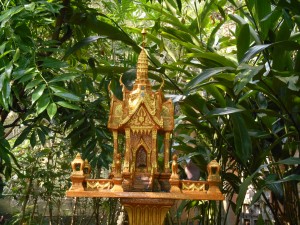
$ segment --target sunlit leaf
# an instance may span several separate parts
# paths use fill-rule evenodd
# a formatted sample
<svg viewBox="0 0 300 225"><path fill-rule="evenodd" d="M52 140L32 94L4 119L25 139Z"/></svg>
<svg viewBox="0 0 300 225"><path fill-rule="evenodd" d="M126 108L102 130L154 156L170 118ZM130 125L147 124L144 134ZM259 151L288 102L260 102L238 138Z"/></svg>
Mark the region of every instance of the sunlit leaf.
<svg viewBox="0 0 300 225"><path fill-rule="evenodd" d="M40 85L36 88L32 94L32 99L31 97L32 104L34 103L42 96L46 86L46 84L42 84Z"/></svg>
<svg viewBox="0 0 300 225"><path fill-rule="evenodd" d="M82 109L78 106L64 101L60 101L56 102L57 104L65 108L74 109L74 110L78 110Z"/></svg>
<svg viewBox="0 0 300 225"><path fill-rule="evenodd" d="M49 104L47 108L47 112L51 120L53 117L54 117L57 111L57 105L54 103L50 103L52 104Z"/></svg>
<svg viewBox="0 0 300 225"><path fill-rule="evenodd" d="M67 100L74 101L81 101L81 98L78 96L72 93L68 92L55 92L54 95L58 96Z"/></svg>
<svg viewBox="0 0 300 225"><path fill-rule="evenodd" d="M250 184L251 184L252 180L252 176L247 177L245 180L244 180L240 186L238 195L236 205L236 209L235 213L237 214L241 207L244 201L246 193Z"/></svg>
<svg viewBox="0 0 300 225"><path fill-rule="evenodd" d="M46 109L50 102L50 98L46 95L42 97L37 101L36 109L37 107L37 113L39 114L43 112L45 109L46 111Z"/></svg>
<svg viewBox="0 0 300 225"><path fill-rule="evenodd" d="M75 73L64 73L66 74L59 75L50 80L49 83L52 83L64 81L72 80L79 76L79 74Z"/></svg>
<svg viewBox="0 0 300 225"><path fill-rule="evenodd" d="M226 107L224 108L216 108L210 111L209 113L205 114L206 117L213 116L227 115L235 113L244 111L245 110L231 107Z"/></svg>

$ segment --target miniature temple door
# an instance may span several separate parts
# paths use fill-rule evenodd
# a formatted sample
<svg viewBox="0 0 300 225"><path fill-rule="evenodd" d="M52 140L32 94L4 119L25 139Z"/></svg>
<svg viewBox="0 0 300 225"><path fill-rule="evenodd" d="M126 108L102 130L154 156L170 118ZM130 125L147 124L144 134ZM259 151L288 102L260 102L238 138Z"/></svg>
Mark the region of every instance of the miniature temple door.
<svg viewBox="0 0 300 225"><path fill-rule="evenodd" d="M144 147L145 146L140 146L136 152L135 157L136 166L135 164L136 171L141 172L147 172L144 170L147 170L148 166L147 161L148 163L147 157L148 159L147 154L147 152Z"/></svg>

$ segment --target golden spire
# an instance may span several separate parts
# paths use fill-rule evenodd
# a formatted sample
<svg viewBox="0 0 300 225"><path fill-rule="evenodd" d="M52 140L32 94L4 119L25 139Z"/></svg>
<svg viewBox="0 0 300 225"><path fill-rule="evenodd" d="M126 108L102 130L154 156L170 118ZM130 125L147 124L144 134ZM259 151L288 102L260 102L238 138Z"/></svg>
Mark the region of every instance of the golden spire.
<svg viewBox="0 0 300 225"><path fill-rule="evenodd" d="M145 47L145 37L147 32L144 28L141 33L142 33L143 37L142 49L138 58L137 67L137 75L135 83L135 87L143 86L150 87L150 83L148 79L148 57L144 47Z"/></svg>

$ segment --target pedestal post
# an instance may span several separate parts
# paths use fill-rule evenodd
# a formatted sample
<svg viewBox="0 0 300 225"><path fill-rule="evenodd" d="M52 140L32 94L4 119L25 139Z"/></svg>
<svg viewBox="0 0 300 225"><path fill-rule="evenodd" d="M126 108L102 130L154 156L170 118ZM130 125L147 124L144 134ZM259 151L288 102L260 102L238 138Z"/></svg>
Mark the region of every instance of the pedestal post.
<svg viewBox="0 0 300 225"><path fill-rule="evenodd" d="M164 171L165 173L169 173L170 171L169 163L170 147L170 132L166 132L165 134L164 141Z"/></svg>
<svg viewBox="0 0 300 225"><path fill-rule="evenodd" d="M129 167L130 151L130 130L131 129L127 128L125 130L125 153L124 166L123 171L125 172L129 172Z"/></svg>
<svg viewBox="0 0 300 225"><path fill-rule="evenodd" d="M174 205L175 201L176 200L168 199L141 199L127 198L123 198L125 199L121 199L121 203L125 208L127 212L129 220L129 225L163 225L166 215L170 208Z"/></svg>
<svg viewBox="0 0 300 225"><path fill-rule="evenodd" d="M112 167L112 171L114 171L115 167L115 159L118 153L118 132L117 130L113 130L113 148L114 146L113 159L114 159L113 162Z"/></svg>

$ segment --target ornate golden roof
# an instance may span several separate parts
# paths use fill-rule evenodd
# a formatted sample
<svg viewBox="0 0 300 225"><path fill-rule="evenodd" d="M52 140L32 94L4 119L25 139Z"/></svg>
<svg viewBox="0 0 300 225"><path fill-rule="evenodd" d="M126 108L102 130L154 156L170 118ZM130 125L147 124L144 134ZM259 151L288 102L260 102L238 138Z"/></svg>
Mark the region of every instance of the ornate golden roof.
<svg viewBox="0 0 300 225"><path fill-rule="evenodd" d="M134 120L137 115L135 114L139 114L141 110L145 110L145 115L149 113L149 119L154 122L155 129L162 130L172 130L174 126L174 121L173 115L174 111L172 102L169 100L165 101L162 93L161 89L156 91L152 91L152 87L149 79L148 78L148 55L145 49L145 37L146 31L144 30L142 31L143 37L143 42L140 54L139 53L137 64L137 70L136 79L132 90L128 90L122 82L120 78L120 80L123 92L123 100L118 100L113 94L112 97L110 113L110 117L108 122L108 126L110 129L123 130L125 127L130 126L133 128L133 124L129 125L130 121Z"/></svg>

